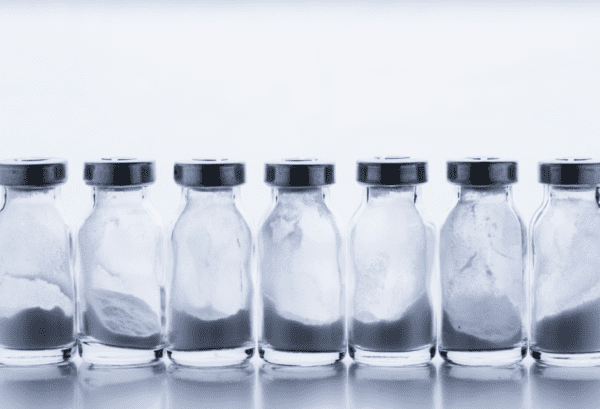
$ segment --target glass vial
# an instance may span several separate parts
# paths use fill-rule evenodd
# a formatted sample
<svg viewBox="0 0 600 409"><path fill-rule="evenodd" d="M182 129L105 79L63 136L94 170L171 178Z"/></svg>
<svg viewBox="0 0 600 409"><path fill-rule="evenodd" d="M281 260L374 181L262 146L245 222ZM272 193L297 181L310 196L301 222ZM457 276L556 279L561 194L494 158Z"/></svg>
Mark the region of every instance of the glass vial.
<svg viewBox="0 0 600 409"><path fill-rule="evenodd" d="M439 347L442 357L453 363L468 365L507 365L519 362L526 354L527 328L525 324L526 310L526 229L513 204L511 185L517 182L517 162L485 157L481 158L469 158L447 162L447 180L458 186L458 201L443 225L440 235L440 265L442 304L442 317Z"/></svg>
<svg viewBox="0 0 600 409"><path fill-rule="evenodd" d="M251 272L252 236L250 229L239 208L240 185L245 182L245 164L225 159L195 159L188 162L176 162L174 168L174 179L183 189L183 209L174 226L171 237L173 265L169 294L168 315L168 356L176 363L195 366L215 366L240 364L253 356L255 343L252 328L252 315L253 289Z"/></svg>
<svg viewBox="0 0 600 409"><path fill-rule="evenodd" d="M542 161L539 165L539 181L544 184L544 201L532 220L530 232L532 253L531 262L532 273L531 292L532 309L531 322L531 355L544 364L572 366L600 365L600 277L598 273L600 241L600 161L583 158Z"/></svg>
<svg viewBox="0 0 600 409"><path fill-rule="evenodd" d="M84 174L85 183L93 187L94 207L79 231L78 244L79 271L77 285L79 340L79 353L84 361L92 364L123 365L143 364L156 361L161 357L164 344L164 319L165 297L163 285L163 232L162 223L156 211L146 202L146 187L155 181L155 166L153 161L143 161L132 159L111 158L85 163Z"/></svg>
<svg viewBox="0 0 600 409"><path fill-rule="evenodd" d="M424 221L415 204L420 194L420 185L427 181L427 165L426 161L404 157L385 157L357 161L357 181L365 186L363 200L350 225L348 274L349 280L349 354L359 363L395 366L427 363L435 354L435 322L430 293L432 276L432 262L435 231L433 225Z"/></svg>
<svg viewBox="0 0 600 409"><path fill-rule="evenodd" d="M67 181L67 162L61 159L27 158L0 161L0 184L3 188L4 204L0 212L0 364L13 365L34 365L67 362L75 350L74 323L74 293L71 262L71 237L70 230L65 221L60 203L60 186Z"/></svg>
<svg viewBox="0 0 600 409"><path fill-rule="evenodd" d="M345 323L345 282L343 272L343 253L342 240L333 216L327 204L329 193L328 186L334 183L334 164L314 159L287 159L282 161L266 163L265 182L272 187L272 208L262 223L258 235L258 269L259 273L261 338L259 344L260 356L268 362L276 364L309 366L331 364L343 358L346 350Z"/></svg>

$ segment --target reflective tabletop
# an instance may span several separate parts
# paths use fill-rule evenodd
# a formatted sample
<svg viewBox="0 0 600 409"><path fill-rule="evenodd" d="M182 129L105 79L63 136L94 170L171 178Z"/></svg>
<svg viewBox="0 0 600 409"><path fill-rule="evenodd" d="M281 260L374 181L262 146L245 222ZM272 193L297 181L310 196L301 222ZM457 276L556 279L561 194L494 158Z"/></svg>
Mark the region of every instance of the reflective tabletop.
<svg viewBox="0 0 600 409"><path fill-rule="evenodd" d="M238 367L210 368L202 369L173 365L166 360L152 366L136 367L102 367L86 364L77 359L65 366L0 367L0 408L149 408L153 409L198 407L217 408L399 408L561 408L565 407L596 408L600 399L600 367L584 368L542 367L528 358L520 365L506 368L457 366L445 363L437 356L430 365L406 368L375 367L360 365L348 359L334 365L318 367L290 367L267 364L255 357L248 365Z"/></svg>

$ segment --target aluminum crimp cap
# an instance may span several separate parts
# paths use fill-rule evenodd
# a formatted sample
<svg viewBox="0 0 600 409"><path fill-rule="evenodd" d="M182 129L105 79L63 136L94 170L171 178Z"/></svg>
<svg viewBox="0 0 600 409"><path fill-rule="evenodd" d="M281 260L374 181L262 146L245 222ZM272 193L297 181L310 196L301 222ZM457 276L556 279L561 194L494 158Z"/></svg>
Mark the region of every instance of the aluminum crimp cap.
<svg viewBox="0 0 600 409"><path fill-rule="evenodd" d="M174 165L174 179L177 184L187 187L232 187L245 183L245 162L228 159L207 158L205 159L193 159L186 161L177 161Z"/></svg>
<svg viewBox="0 0 600 409"><path fill-rule="evenodd" d="M84 169L84 180L86 184L94 186L105 187L123 187L146 186L155 182L155 162L151 160L141 160L134 158L103 158L98 161L85 162Z"/></svg>
<svg viewBox="0 0 600 409"><path fill-rule="evenodd" d="M600 160L589 158L557 158L557 159L539 162L539 182L544 184L557 185L600 185Z"/></svg>
<svg viewBox="0 0 600 409"><path fill-rule="evenodd" d="M48 187L60 185L66 182L67 178L67 161L59 158L44 158L32 157L28 158L5 159L0 161L0 185L4 186L29 188Z"/></svg>
<svg viewBox="0 0 600 409"><path fill-rule="evenodd" d="M447 161L447 180L451 183L461 185L486 187L487 186L502 186L516 183L518 179L517 175L518 167L517 161L504 159L496 157L469 157L461 159Z"/></svg>
<svg viewBox="0 0 600 409"><path fill-rule="evenodd" d="M335 165L333 162L321 160L313 158L290 158L277 161L267 162L265 165L265 183L272 186L279 187L316 187L330 185L335 183Z"/></svg>
<svg viewBox="0 0 600 409"><path fill-rule="evenodd" d="M357 181L362 184L387 186L408 185L420 184L427 182L427 160L411 158L407 156L380 156L357 161Z"/></svg>

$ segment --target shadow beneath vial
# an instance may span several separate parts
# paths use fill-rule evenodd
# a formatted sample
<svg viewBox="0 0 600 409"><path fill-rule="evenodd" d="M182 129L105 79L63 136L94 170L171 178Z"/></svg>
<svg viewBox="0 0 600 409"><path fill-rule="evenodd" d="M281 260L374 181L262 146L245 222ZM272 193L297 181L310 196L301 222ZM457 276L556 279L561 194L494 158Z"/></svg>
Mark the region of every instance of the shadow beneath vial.
<svg viewBox="0 0 600 409"><path fill-rule="evenodd" d="M260 407L264 409L279 408L289 409L302 408L346 408L346 368L343 363L339 362L332 365L309 367L283 366L263 363L259 370L260 398Z"/></svg>
<svg viewBox="0 0 600 409"><path fill-rule="evenodd" d="M600 367L548 367L534 363L530 369L531 395L532 407L549 408L564 408L568 407L579 408L596 408L600 407Z"/></svg>
<svg viewBox="0 0 600 409"><path fill-rule="evenodd" d="M239 409L254 408L255 369L251 362L240 366L208 368L195 368L171 364L168 369L168 385L169 407L173 409L186 408L224 408Z"/></svg>
<svg viewBox="0 0 600 409"><path fill-rule="evenodd" d="M77 367L73 362L59 366L47 365L43 366L21 367L0 367L0 408L9 408L13 409L26 408L75 408L75 395L77 379Z"/></svg>
<svg viewBox="0 0 600 409"><path fill-rule="evenodd" d="M434 365L430 364L422 366L404 367L379 367L363 365L356 363L352 363L349 369L348 382L348 388L350 408L396 408L400 407L421 408L433 408L435 403L435 393L436 369Z"/></svg>
<svg viewBox="0 0 600 409"><path fill-rule="evenodd" d="M166 368L163 362L147 366L129 366L123 367L90 365L83 363L79 369L79 380L82 408L121 408L132 409L136 408L161 409L166 408L166 393L165 389L166 375Z"/></svg>
<svg viewBox="0 0 600 409"><path fill-rule="evenodd" d="M527 395L527 369L522 365L507 367L476 367L460 366L447 363L443 363L440 368L441 399L443 408L503 408L528 408Z"/></svg>

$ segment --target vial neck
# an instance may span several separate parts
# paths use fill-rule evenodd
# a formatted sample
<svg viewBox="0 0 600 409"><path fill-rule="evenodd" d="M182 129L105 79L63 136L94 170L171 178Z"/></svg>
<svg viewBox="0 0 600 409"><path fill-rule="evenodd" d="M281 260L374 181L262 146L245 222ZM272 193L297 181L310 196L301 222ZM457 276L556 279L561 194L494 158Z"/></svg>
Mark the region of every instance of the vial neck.
<svg viewBox="0 0 600 409"><path fill-rule="evenodd" d="M202 207L209 206L230 205L234 203L235 198L234 189L232 188L185 188L185 194L188 206L198 206Z"/></svg>
<svg viewBox="0 0 600 409"><path fill-rule="evenodd" d="M412 204L414 205L416 197L416 186L412 185L407 186L397 186L391 187L373 186L369 186L366 188L367 200L367 205L372 206L399 204Z"/></svg>
<svg viewBox="0 0 600 409"><path fill-rule="evenodd" d="M274 188L273 191L277 202L284 203L291 203L301 201L306 204L313 203L320 203L324 202L325 189L321 187L308 187L306 188Z"/></svg>
<svg viewBox="0 0 600 409"><path fill-rule="evenodd" d="M51 205L55 201L57 194L57 187L37 188L32 189L30 188L6 187L5 190L5 207L15 204L21 205L38 204L38 205L45 204Z"/></svg>
<svg viewBox="0 0 600 409"><path fill-rule="evenodd" d="M549 186L549 195L551 201L560 201L564 200L575 201L585 201L598 202L597 186L572 186L567 187L563 186Z"/></svg>
<svg viewBox="0 0 600 409"><path fill-rule="evenodd" d="M512 187L510 186L479 187L465 186L459 186L459 202L467 203L470 202L476 202L484 204L492 204L505 203L510 201L512 193Z"/></svg>
<svg viewBox="0 0 600 409"><path fill-rule="evenodd" d="M129 206L142 206L145 195L145 187L112 188L100 187L94 187L93 194L94 192L94 204L96 207Z"/></svg>

